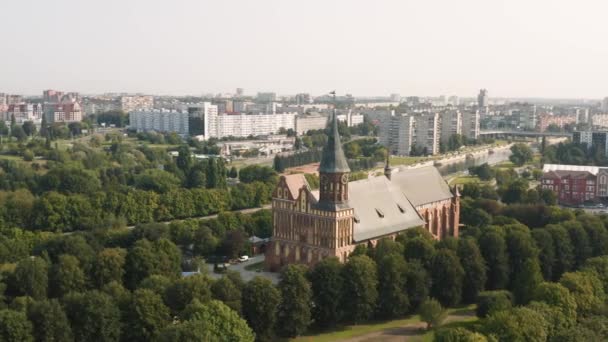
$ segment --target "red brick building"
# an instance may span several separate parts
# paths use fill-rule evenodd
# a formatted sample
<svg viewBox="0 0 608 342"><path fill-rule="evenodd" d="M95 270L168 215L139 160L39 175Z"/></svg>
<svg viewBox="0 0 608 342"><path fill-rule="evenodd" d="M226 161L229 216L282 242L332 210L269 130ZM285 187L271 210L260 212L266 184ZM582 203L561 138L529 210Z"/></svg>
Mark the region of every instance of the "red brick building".
<svg viewBox="0 0 608 342"><path fill-rule="evenodd" d="M425 167L413 169L391 169L387 162L385 175L349 182L350 170L341 146L337 125L337 120L334 113L330 134L323 152L319 169L320 186L318 191L312 191L303 174L286 175L281 177L273 194L272 206L273 224L273 235L266 251L266 268L275 271L289 263L301 263L311 266L326 257L336 257L343 263L358 244L373 246L382 238L394 238L405 229L423 226L438 240L448 236L458 236L460 201L458 192L450 189L435 167Z"/></svg>
<svg viewBox="0 0 608 342"><path fill-rule="evenodd" d="M588 171L562 170L553 170L544 173L541 180L541 185L542 189L547 189L555 192L560 203L573 205L580 204L586 201L595 201L597 198L597 180L595 175Z"/></svg>

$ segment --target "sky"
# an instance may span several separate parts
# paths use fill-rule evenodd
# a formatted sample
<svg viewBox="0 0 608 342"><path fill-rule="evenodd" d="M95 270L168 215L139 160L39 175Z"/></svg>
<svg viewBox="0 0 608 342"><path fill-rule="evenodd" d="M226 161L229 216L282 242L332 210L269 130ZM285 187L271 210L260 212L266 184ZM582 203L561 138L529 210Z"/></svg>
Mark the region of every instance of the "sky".
<svg viewBox="0 0 608 342"><path fill-rule="evenodd" d="M3 42L0 46L0 92L38 94L45 88L85 93L130 92L177 95L230 92L241 86L247 95L262 91L273 91L283 95L304 92L319 95L332 90L357 96L387 95L394 92L406 96L476 96L480 88L487 88L491 97L601 98L608 95L608 1L598 0L297 0L3 0L0 27Z"/></svg>

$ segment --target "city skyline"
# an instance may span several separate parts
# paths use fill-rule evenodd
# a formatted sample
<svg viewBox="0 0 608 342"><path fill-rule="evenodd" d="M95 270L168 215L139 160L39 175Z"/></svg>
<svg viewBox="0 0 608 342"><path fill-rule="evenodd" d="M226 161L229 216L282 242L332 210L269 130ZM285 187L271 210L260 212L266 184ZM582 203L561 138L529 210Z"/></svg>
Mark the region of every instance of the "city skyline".
<svg viewBox="0 0 608 342"><path fill-rule="evenodd" d="M608 46L600 43L608 31L602 19L608 5L598 1L585 1L572 5L566 1L466 1L462 2L432 1L377 1L372 4L362 1L347 1L292 3L269 1L217 3L186 0L176 2L156 1L83 1L65 0L51 3L32 1L9 2L4 8L7 12L26 14L31 25L22 25L22 15L8 15L0 24L0 29L6 33L5 46L10 53L0 54L0 91L36 95L42 89L68 89L85 93L128 92L174 95L199 95L206 92L231 92L237 87L244 87L249 95L266 90L288 95L303 92L323 95L329 86L356 95L377 95L393 93L427 96L431 93L474 97L480 88L489 88L491 97L601 98L607 95L602 82L608 75L603 62L608 59Z"/></svg>

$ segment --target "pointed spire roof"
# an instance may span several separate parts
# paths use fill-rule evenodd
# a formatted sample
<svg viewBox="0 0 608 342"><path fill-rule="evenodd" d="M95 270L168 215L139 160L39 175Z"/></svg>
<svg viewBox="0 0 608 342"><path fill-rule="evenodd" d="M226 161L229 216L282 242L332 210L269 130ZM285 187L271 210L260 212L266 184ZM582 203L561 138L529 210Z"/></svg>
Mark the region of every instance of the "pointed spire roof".
<svg viewBox="0 0 608 342"><path fill-rule="evenodd" d="M319 171L321 173L348 173L350 170L343 151L338 130L338 125L336 111L334 107L332 120L327 142L323 150L321 160Z"/></svg>

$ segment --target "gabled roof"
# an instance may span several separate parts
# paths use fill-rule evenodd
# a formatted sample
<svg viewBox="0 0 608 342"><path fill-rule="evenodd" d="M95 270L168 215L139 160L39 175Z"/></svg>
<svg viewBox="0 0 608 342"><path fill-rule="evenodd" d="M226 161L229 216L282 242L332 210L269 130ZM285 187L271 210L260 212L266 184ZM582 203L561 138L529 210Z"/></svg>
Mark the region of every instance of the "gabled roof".
<svg viewBox="0 0 608 342"><path fill-rule="evenodd" d="M342 147L338 130L338 125L336 113L334 111L327 143L324 148L322 154L319 170L320 173L343 173L350 172L350 169L346 160Z"/></svg>
<svg viewBox="0 0 608 342"><path fill-rule="evenodd" d="M304 186L308 187L308 184L305 178L304 174L291 174L293 175L288 175L282 176L285 178L285 182L290 192L293 199L297 199L299 196L299 190Z"/></svg>
<svg viewBox="0 0 608 342"><path fill-rule="evenodd" d="M398 173L393 172L391 178L393 183L397 184L414 206L418 206L434 202L453 198L453 194L447 183L440 174L436 167L432 166L427 166L416 168L400 168Z"/></svg>
<svg viewBox="0 0 608 342"><path fill-rule="evenodd" d="M551 177L552 178L563 178L567 177L575 179L582 179L595 178L594 174L588 171L582 171L560 170L554 170L552 171L547 172L542 176L545 178Z"/></svg>
<svg viewBox="0 0 608 342"><path fill-rule="evenodd" d="M349 206L353 208L355 216L354 229L354 240L358 242L394 233L418 226L423 226L425 223L399 186L393 183L384 176L378 176L349 183Z"/></svg>
<svg viewBox="0 0 608 342"><path fill-rule="evenodd" d="M596 166L578 165L555 164L545 164L543 167L543 172L556 171L587 171L594 175L598 174L599 168L600 167Z"/></svg>

